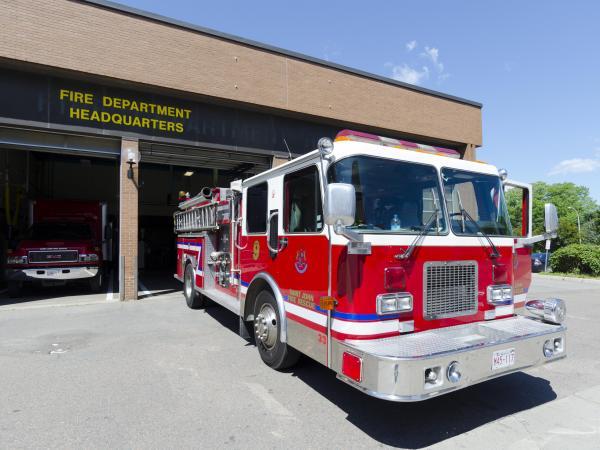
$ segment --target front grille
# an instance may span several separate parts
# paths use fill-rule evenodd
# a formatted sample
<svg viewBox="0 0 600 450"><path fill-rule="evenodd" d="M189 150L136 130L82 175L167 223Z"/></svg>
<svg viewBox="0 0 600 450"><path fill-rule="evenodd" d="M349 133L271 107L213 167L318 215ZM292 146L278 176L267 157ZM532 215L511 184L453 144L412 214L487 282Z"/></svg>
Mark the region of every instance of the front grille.
<svg viewBox="0 0 600 450"><path fill-rule="evenodd" d="M31 263L38 263L71 262L78 262L78 258L79 258L77 250L47 250L45 251L30 251L28 255L29 261Z"/></svg>
<svg viewBox="0 0 600 450"><path fill-rule="evenodd" d="M477 310L478 283L477 272L477 263L473 261L449 261L445 262L429 262L424 264L424 319L429 320L474 314Z"/></svg>

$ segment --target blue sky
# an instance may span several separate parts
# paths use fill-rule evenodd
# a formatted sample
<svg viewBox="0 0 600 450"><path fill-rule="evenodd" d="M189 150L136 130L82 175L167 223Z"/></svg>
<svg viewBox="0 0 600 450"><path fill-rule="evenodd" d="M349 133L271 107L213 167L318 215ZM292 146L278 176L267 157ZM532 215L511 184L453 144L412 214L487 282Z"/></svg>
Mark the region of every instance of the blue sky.
<svg viewBox="0 0 600 450"><path fill-rule="evenodd" d="M417 2L373 0L369 2L347 1L253 1L221 0L217 2L185 0L120 0L124 4L385 76L416 84L483 103L483 146L478 152L478 158L508 169L510 177L520 181L573 182L589 187L593 197L600 202L600 59L597 52L600 41L600 1L423 1Z"/></svg>

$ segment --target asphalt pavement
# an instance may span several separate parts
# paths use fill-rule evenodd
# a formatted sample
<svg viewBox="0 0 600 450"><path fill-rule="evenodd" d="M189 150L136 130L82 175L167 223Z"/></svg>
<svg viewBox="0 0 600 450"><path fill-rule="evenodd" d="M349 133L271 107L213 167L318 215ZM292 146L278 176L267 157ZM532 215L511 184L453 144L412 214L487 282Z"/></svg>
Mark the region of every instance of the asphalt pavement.
<svg viewBox="0 0 600 450"><path fill-rule="evenodd" d="M134 302L107 301L108 291L91 297L70 292L63 298L32 297L17 303L0 299L0 448L325 448L394 447L417 448L432 446L443 448L600 448L600 283L535 277L530 296L565 298L568 306L568 358L548 365L503 377L428 401L408 404L392 403L368 397L336 379L334 373L306 357L296 369L276 373L262 363L254 346L237 336L237 319L225 309L215 306L196 311L188 309L181 294L167 286L145 289L144 300Z"/></svg>

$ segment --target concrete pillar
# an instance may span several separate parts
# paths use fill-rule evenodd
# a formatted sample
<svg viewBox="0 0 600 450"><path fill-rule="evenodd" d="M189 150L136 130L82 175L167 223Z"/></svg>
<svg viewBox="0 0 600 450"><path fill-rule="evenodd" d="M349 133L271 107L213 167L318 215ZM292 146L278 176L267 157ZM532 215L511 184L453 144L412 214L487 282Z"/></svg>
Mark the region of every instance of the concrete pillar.
<svg viewBox="0 0 600 450"><path fill-rule="evenodd" d="M463 152L463 159L473 161L477 160L476 159L476 146L473 144L466 144L466 145Z"/></svg>
<svg viewBox="0 0 600 450"><path fill-rule="evenodd" d="M139 189L139 146L137 140L123 139L121 146L120 179L119 251L119 298L122 301L138 299L138 223L139 205L138 201ZM127 175L132 167L131 178ZM130 160L136 164L130 165Z"/></svg>

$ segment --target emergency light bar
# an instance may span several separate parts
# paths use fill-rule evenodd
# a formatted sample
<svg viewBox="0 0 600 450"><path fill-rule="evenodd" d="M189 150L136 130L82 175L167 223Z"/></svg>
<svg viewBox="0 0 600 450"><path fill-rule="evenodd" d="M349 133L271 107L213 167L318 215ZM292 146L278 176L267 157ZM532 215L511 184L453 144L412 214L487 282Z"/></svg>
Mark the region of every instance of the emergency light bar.
<svg viewBox="0 0 600 450"><path fill-rule="evenodd" d="M455 150L415 143L407 141L390 138L352 130L342 130L336 135L335 142L348 141L353 141L362 142L402 149L409 150L436 155L460 159L461 156L459 152Z"/></svg>

